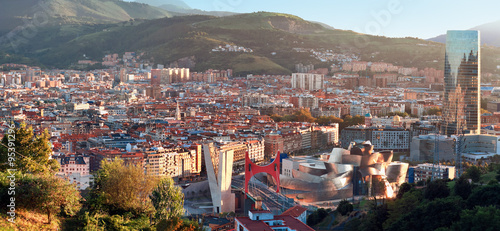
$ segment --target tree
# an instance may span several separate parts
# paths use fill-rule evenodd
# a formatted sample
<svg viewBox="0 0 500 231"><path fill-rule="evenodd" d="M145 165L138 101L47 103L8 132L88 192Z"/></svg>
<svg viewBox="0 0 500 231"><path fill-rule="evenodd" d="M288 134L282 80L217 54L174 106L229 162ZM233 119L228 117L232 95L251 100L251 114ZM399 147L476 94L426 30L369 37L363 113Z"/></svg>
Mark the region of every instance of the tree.
<svg viewBox="0 0 500 231"><path fill-rule="evenodd" d="M345 199L339 203L339 204L336 210L338 212L342 215L344 216L348 214L353 211L353 206L350 202Z"/></svg>
<svg viewBox="0 0 500 231"><path fill-rule="evenodd" d="M431 107L433 108L429 108L424 114L425 115L436 115L441 116L442 112L442 108L436 107Z"/></svg>
<svg viewBox="0 0 500 231"><path fill-rule="evenodd" d="M168 220L162 219L158 225L156 226L156 230L159 231L203 231L203 229L197 222L186 220L184 220L179 217L173 217L172 219Z"/></svg>
<svg viewBox="0 0 500 231"><path fill-rule="evenodd" d="M153 191L150 197L151 201L156 211L154 215L155 220L158 222L163 219L170 220L174 218L177 218L182 216L184 212L183 207L184 200L184 196L180 187L174 185L174 181L170 178L163 178Z"/></svg>
<svg viewBox="0 0 500 231"><path fill-rule="evenodd" d="M500 191L500 187L499 183L494 185L487 185L476 188L473 191L467 200L468 207L472 209L475 206L489 206L491 205L496 206L500 206L500 195L498 192Z"/></svg>
<svg viewBox="0 0 500 231"><path fill-rule="evenodd" d="M364 124L365 122L365 118L366 117L357 115L353 117L349 115L346 115L344 118L342 123L341 124L340 122L339 129L342 130L347 127L355 125Z"/></svg>
<svg viewBox="0 0 500 231"><path fill-rule="evenodd" d="M145 213L150 213L154 211L149 197L157 183L157 179L144 173L142 167L131 165L125 166L122 159L115 158L113 161L103 160L101 163L101 169L94 175L95 183L90 193L91 196L90 201L90 210L104 210L121 213L130 212L138 214Z"/></svg>
<svg viewBox="0 0 500 231"><path fill-rule="evenodd" d="M388 228L397 221L403 216L409 213L413 210L419 205L420 205L423 198L421 190L411 190L403 194L404 195L400 199L388 202L388 212L389 214L387 219L383 225L384 229Z"/></svg>
<svg viewBox="0 0 500 231"><path fill-rule="evenodd" d="M410 191L412 188L412 186L408 183L404 182L406 183L401 184L399 188L399 190L396 197L397 199L401 199L405 193Z"/></svg>
<svg viewBox="0 0 500 231"><path fill-rule="evenodd" d="M402 216L395 222L390 225L387 229L388 231L397 230L435 230L442 227L449 227L460 218L460 211L462 210L464 202L460 197L449 197L445 198L439 198L432 201L428 201L419 205L414 209Z"/></svg>
<svg viewBox="0 0 500 231"><path fill-rule="evenodd" d="M447 185L447 180L439 179L429 182L425 190L424 191L424 198L426 199L433 200L437 198L444 198L449 196L450 192L450 190Z"/></svg>
<svg viewBox="0 0 500 231"><path fill-rule="evenodd" d="M481 170L476 166L473 165L466 170L464 174L466 178L470 179L474 182L476 183L479 182L481 174Z"/></svg>
<svg viewBox="0 0 500 231"><path fill-rule="evenodd" d="M457 179L453 188L454 195L456 195L462 197L462 199L467 199L471 193L472 191L472 186L466 178L462 175L458 180Z"/></svg>
<svg viewBox="0 0 500 231"><path fill-rule="evenodd" d="M317 118L316 117L316 122L320 125L326 126L324 125L330 125L332 123L339 123L339 124L343 122L343 120L337 117L333 116L321 116Z"/></svg>
<svg viewBox="0 0 500 231"><path fill-rule="evenodd" d="M389 214L388 213L388 209L387 204L377 205L378 204L374 201L373 201L371 207L371 208L366 217L362 220L359 230L366 231L372 231L370 230L380 231L384 230L383 228L383 224L387 219Z"/></svg>
<svg viewBox="0 0 500 231"><path fill-rule="evenodd" d="M36 206L38 210L47 214L49 225L51 222L52 216L62 211L66 214L73 215L80 209L80 199L81 197L76 187L65 180L52 175L41 175L35 183L33 190L34 195L32 203Z"/></svg>
<svg viewBox="0 0 500 231"><path fill-rule="evenodd" d="M311 112L307 109L300 109L294 113L295 119L295 121L300 122L314 122L315 120L315 119L311 114Z"/></svg>
<svg viewBox="0 0 500 231"><path fill-rule="evenodd" d="M279 115L275 114L271 114L273 115L270 115L271 119L272 119L276 122L281 122L283 121L283 117Z"/></svg>
<svg viewBox="0 0 500 231"><path fill-rule="evenodd" d="M317 224L323 220L328 214L327 210L320 208L308 216L306 221L307 225L312 226L316 225Z"/></svg>
<svg viewBox="0 0 500 231"><path fill-rule="evenodd" d="M47 214L48 223L51 223L53 217L61 212L70 216L75 215L80 208L81 207L80 202L81 197L78 191L74 185L63 179L50 174L39 174L35 175L31 174L24 174L17 172L15 175L16 182L15 191L15 200L16 210L21 208ZM0 172L0 194L1 204L6 206L10 199L11 196L6 189L9 188L10 180L8 177L10 173L4 172Z"/></svg>
<svg viewBox="0 0 500 231"><path fill-rule="evenodd" d="M486 207L476 207L471 210L464 210L461 212L459 221L452 225L453 230L482 230L486 231L487 230L491 230L491 231L500 229L500 209L494 206L490 206Z"/></svg>
<svg viewBox="0 0 500 231"><path fill-rule="evenodd" d="M15 166L4 165L0 165L0 170L5 171L9 168L14 168L21 172L34 173L38 173L47 172L54 173L58 171L60 167L56 160L50 159L52 151L49 141L50 136L47 130L39 135L35 135L32 127L26 127L26 123L22 123L19 128L8 129L1 142L4 145L0 145L0 159L1 163L8 163L8 158L15 150Z"/></svg>

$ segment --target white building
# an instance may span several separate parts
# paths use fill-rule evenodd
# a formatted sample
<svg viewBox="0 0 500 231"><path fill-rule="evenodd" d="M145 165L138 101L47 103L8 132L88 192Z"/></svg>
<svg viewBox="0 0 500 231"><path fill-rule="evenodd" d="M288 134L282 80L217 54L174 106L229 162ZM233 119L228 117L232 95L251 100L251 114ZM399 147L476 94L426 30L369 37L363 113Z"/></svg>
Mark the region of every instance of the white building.
<svg viewBox="0 0 500 231"><path fill-rule="evenodd" d="M455 175L455 167L453 166L437 165L433 166L433 164L427 163L423 163L425 164L420 164L416 167L414 169L414 178L415 182L427 180L428 178L432 177L433 171L434 173L435 179L450 179L450 180L454 179Z"/></svg>
<svg viewBox="0 0 500 231"><path fill-rule="evenodd" d="M310 91L322 89L324 88L324 75L320 74L304 73L293 73L292 76L292 88L299 88Z"/></svg>
<svg viewBox="0 0 500 231"><path fill-rule="evenodd" d="M265 148L264 144L264 140L253 140L246 142L248 155L249 155L250 160L252 160L252 162L256 163L260 162L264 160L264 152Z"/></svg>

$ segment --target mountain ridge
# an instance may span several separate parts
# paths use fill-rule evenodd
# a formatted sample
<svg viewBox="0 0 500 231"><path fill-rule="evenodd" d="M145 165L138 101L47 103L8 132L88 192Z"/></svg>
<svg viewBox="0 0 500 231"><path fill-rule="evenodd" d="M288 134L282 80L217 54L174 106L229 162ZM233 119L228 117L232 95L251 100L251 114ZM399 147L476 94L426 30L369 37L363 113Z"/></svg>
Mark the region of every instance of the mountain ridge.
<svg viewBox="0 0 500 231"><path fill-rule="evenodd" d="M127 2L119 0L24 0L17 0L15 1L3 1L0 10L0 36L12 30L17 27L25 25L31 21L37 22L44 25L77 24L92 24L115 23L137 18L146 19L153 19L165 17L173 17L172 12L145 4L133 2Z"/></svg>
<svg viewBox="0 0 500 231"><path fill-rule="evenodd" d="M467 30L476 30L480 31L480 35L481 43L484 45L488 45L498 47L500 47L500 20L492 22L491 22L479 25L469 29ZM446 43L446 34L442 34L432 38L429 38L428 40L442 43Z"/></svg>
<svg viewBox="0 0 500 231"><path fill-rule="evenodd" d="M391 38L367 35L345 30L331 29L293 15L268 12L258 12L221 17L202 15L178 16L149 20L137 20L132 23L85 25L74 27L66 25L49 27L38 32L41 39L33 39L19 47L18 54L38 60L48 67L69 68L85 55L90 59L98 61L106 54L128 52L126 51L145 52L145 57L154 63L167 65L183 58L192 57L196 64L191 70L202 71L208 69L224 69L233 68L235 74L241 75L250 74L288 74L294 71L294 66L298 63L313 64L317 67L328 67L335 62L323 62L312 56L311 50L319 51L324 50L333 53L341 53L354 54L364 61L391 63L398 66L443 69L444 55L444 44L413 38ZM491 59L483 59L483 71L496 72L495 60L500 57L500 49L487 47L482 54L491 56ZM213 49L227 44L239 46L251 49L252 53L212 51ZM0 47L10 53L16 52L7 46Z"/></svg>

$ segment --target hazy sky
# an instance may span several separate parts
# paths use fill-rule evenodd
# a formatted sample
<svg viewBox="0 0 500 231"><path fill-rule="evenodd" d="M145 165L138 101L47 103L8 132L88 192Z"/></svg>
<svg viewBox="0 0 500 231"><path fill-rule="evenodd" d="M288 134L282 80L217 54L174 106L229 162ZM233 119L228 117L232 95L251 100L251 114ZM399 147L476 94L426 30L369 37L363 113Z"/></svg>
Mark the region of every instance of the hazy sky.
<svg viewBox="0 0 500 231"><path fill-rule="evenodd" d="M374 34L392 37L404 37L409 36L427 39L444 33L450 29L468 29L481 24L500 20L500 0L480 0L476 1L456 0L344 0L242 0L183 0L191 7L209 11L218 10L246 13L261 11L267 11L293 14L308 20L322 22L339 29L353 30L361 33Z"/></svg>

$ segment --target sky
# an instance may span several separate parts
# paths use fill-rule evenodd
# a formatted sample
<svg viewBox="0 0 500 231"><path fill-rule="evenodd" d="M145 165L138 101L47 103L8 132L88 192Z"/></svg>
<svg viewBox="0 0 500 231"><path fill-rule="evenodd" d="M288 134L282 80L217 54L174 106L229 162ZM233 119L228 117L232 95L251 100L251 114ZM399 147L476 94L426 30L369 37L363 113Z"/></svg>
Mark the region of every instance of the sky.
<svg viewBox="0 0 500 231"><path fill-rule="evenodd" d="M462 30L469 29L482 24L500 20L500 1L492 0L467 1L463 0L334 0L216 0L184 0L190 7L208 11L218 10L245 13L260 11L287 13L295 15L307 20L321 22L338 29L351 30L362 33L392 37L416 37L426 39L443 34L448 30Z"/></svg>

